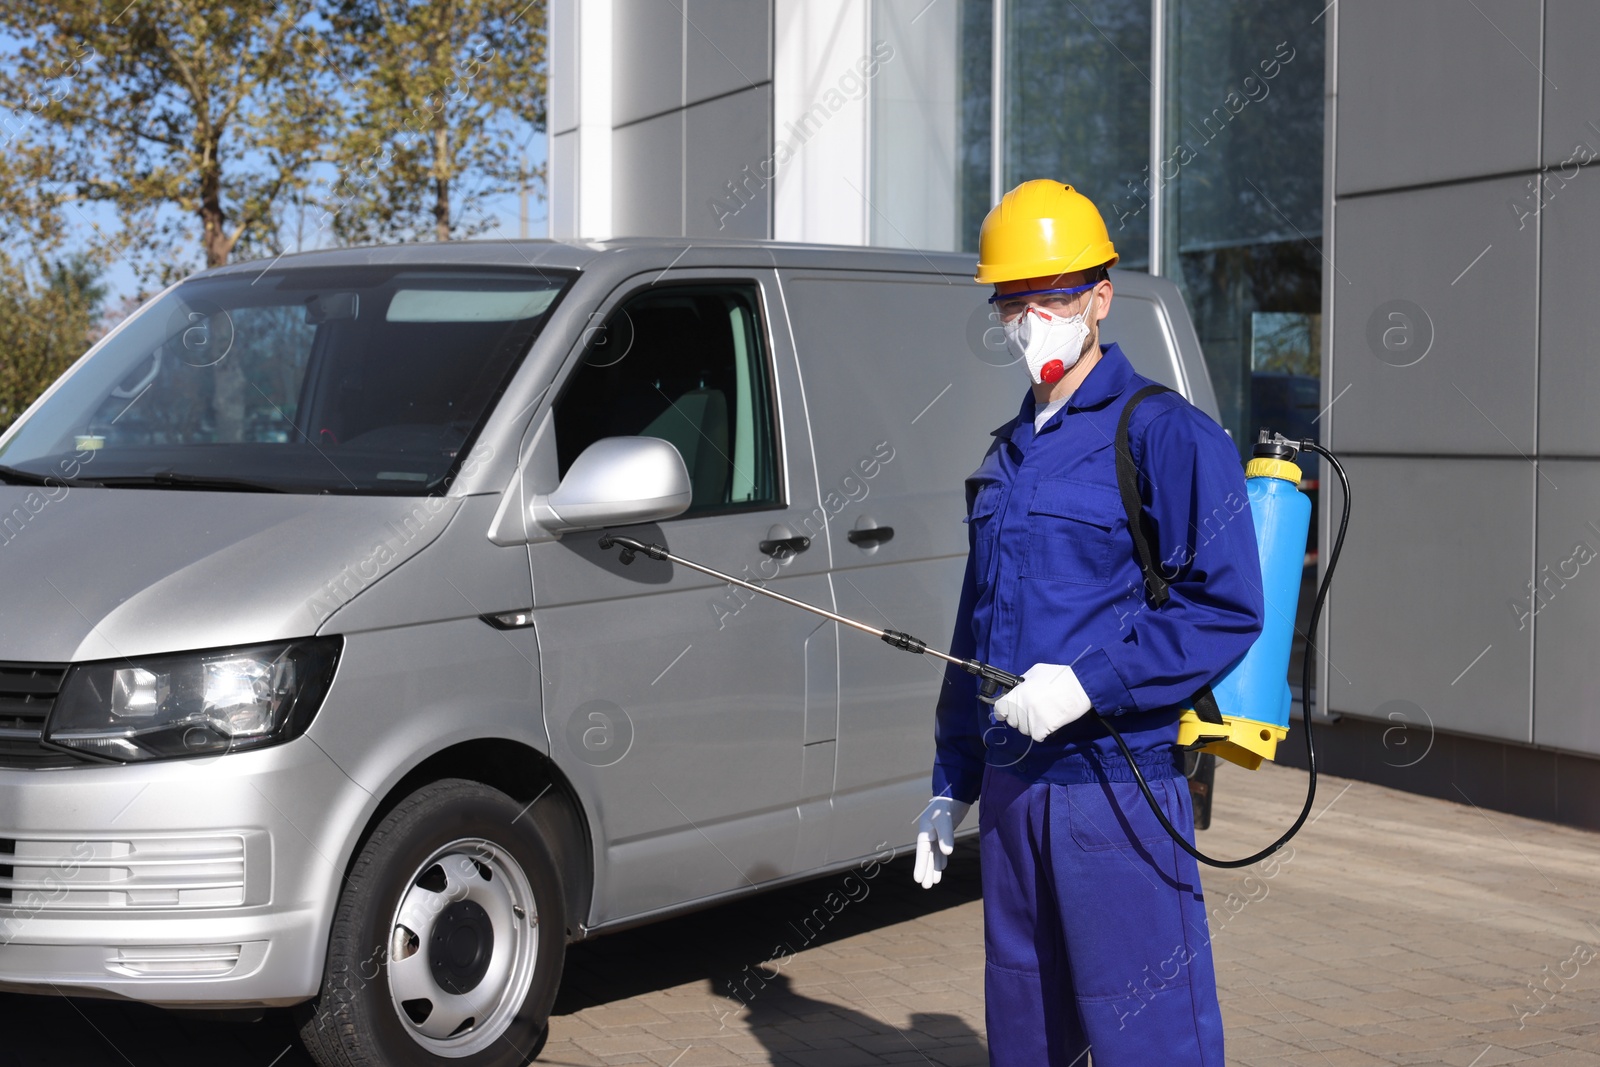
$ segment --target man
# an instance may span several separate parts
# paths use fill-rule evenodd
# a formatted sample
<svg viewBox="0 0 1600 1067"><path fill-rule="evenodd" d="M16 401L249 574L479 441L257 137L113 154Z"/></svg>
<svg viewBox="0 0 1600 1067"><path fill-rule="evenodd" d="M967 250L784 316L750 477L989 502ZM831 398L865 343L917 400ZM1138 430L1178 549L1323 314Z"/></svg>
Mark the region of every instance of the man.
<svg viewBox="0 0 1600 1067"><path fill-rule="evenodd" d="M1011 190L982 223L977 281L990 284L1008 345L1033 380L1017 417L1003 426L967 486L970 549L951 652L1022 674L1026 680L990 707L977 700L976 679L955 667L948 671L937 711L933 794L919 832L916 877L926 888L937 882L969 804L979 798L985 929L987 1038L993 1067L1082 1067L1090 1050L1096 1067L1223 1066L1223 1035L1197 865L1164 833L1100 718L1114 718L1170 822L1193 841L1192 807L1176 743L1178 717L1192 695L1245 652L1260 632L1264 613L1257 545L1237 449L1220 426L1173 391L1149 396L1135 408L1129 431L1142 505L1171 598L1158 608L1149 602L1117 482L1114 441L1125 403L1151 380L1137 374L1117 345L1098 346L1099 324L1112 309L1115 251L1096 207L1069 186L1041 179Z"/></svg>

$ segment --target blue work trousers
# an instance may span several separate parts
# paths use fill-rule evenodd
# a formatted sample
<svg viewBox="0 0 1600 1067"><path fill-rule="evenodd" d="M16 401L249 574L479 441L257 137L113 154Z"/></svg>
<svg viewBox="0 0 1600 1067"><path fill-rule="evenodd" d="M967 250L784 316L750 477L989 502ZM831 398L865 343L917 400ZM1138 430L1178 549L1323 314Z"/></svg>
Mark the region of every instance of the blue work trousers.
<svg viewBox="0 0 1600 1067"><path fill-rule="evenodd" d="M1085 1067L1090 1052L1095 1067L1224 1067L1223 1032L1197 862L1170 840L1134 783L1102 781L1070 785L1027 781L996 766L985 765L981 790L980 833L986 960L986 1020L991 1067ZM1149 782L1171 824L1193 840L1192 808L1186 778L1176 777Z"/></svg>

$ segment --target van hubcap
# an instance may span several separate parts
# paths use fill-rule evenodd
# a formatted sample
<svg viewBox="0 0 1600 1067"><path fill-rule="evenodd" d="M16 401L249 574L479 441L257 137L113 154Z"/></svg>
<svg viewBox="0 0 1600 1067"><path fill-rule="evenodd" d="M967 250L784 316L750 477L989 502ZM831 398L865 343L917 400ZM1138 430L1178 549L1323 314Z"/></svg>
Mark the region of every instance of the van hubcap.
<svg viewBox="0 0 1600 1067"><path fill-rule="evenodd" d="M454 994L465 994L477 987L487 970L492 957L493 945L492 923L486 910L472 900L460 900L450 904L436 922L430 940L430 964L434 979L441 987Z"/></svg>
<svg viewBox="0 0 1600 1067"><path fill-rule="evenodd" d="M401 895L390 926L388 982L395 1013L414 1040L435 1054L457 1058L481 1051L505 1033L528 993L537 964L538 919L531 886L519 864L497 845L483 839L459 839L435 851L416 869Z"/></svg>

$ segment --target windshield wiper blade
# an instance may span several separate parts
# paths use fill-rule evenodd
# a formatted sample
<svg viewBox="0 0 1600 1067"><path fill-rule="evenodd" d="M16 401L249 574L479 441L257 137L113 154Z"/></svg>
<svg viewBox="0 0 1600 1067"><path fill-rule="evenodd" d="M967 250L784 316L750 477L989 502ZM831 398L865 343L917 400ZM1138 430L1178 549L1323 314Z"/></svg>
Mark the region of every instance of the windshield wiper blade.
<svg viewBox="0 0 1600 1067"><path fill-rule="evenodd" d="M223 476L202 475L170 471L161 471L146 475L109 476L90 479L81 479L76 483L109 488L173 488L224 491L286 493L288 489L270 484Z"/></svg>
<svg viewBox="0 0 1600 1067"><path fill-rule="evenodd" d="M67 480L56 476L39 474L6 465L0 464L0 480L13 484L40 486L66 482Z"/></svg>

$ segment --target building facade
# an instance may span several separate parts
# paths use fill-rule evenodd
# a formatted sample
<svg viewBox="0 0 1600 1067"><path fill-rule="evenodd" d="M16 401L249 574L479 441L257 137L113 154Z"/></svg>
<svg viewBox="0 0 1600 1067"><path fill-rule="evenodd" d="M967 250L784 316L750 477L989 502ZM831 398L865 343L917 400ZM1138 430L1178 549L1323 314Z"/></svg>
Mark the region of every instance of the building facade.
<svg viewBox="0 0 1600 1067"><path fill-rule="evenodd" d="M980 220L1003 191L1025 178L1052 177L1074 185L1100 205L1125 266L1171 277L1186 295L1226 426L1243 448L1261 424L1323 441L1345 460L1355 496L1349 534L1316 643L1322 768L1517 813L1600 827L1600 682L1588 678L1588 647L1600 631L1600 580L1585 573L1600 554L1600 432L1585 415L1600 386L1585 298L1600 269L1600 183L1586 166L1600 156L1600 75L1582 52L1600 33L1600 6L1586 0L719 0L551 0L550 191L552 237L723 236L973 251ZM1314 462L1305 473L1320 492L1316 545L1330 546L1343 499Z"/></svg>

